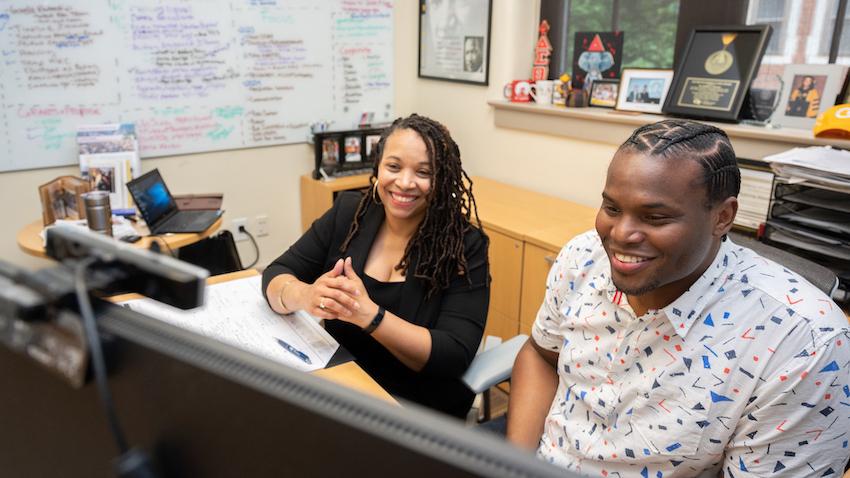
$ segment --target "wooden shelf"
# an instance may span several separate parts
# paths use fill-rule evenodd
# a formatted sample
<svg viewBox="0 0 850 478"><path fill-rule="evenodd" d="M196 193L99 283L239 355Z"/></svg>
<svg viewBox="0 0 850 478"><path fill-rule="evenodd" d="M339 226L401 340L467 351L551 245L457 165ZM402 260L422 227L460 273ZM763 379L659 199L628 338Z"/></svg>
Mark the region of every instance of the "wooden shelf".
<svg viewBox="0 0 850 478"><path fill-rule="evenodd" d="M658 115L625 113L603 108L569 108L541 105L530 103L514 103L504 100L492 100L487 103L495 109L495 126L568 137L581 140L598 142L619 146L637 127L665 119L665 116ZM831 145L839 148L850 149L850 140L828 139L815 138L810 130L787 128L770 128L741 124L706 122L723 129L729 136L737 155L742 158L753 159L762 159L766 156L779 153L798 146L818 146Z"/></svg>

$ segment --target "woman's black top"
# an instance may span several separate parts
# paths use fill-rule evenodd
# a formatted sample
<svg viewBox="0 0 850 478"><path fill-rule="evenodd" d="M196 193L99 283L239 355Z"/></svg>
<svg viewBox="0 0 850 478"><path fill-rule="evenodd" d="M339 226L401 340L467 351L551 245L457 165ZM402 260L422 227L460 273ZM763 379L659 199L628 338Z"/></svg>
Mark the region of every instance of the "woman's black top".
<svg viewBox="0 0 850 478"><path fill-rule="evenodd" d="M399 311L402 300L402 294L403 282L386 282L378 281L367 274L363 274L362 278L364 285L369 292L371 300L382 307L386 310L399 316Z"/></svg>
<svg viewBox="0 0 850 478"><path fill-rule="evenodd" d="M282 255L270 264L263 273L263 292L275 276L286 273L292 274L302 281L310 284L333 266L339 258L351 257L355 273L362 279L372 301L405 320L429 329L433 346L428 360L421 372L415 372L403 364L382 345L355 325L339 320L329 320L324 323L328 332L354 355L358 364L391 394L459 417L465 416L475 395L459 380L474 357L483 334L489 302L488 242L486 236L472 226L464 235L464 248L468 272L462 276L456 274L447 287L426 298L428 286L423 280L414 278L411 271L401 283L382 283L366 276L363 269L373 242L384 219L384 209L379 205L371 207L360 220L359 230L344 254L339 250L347 235L361 197L360 193L344 192L338 196L332 208L316 221L306 233ZM413 271L416 265L414 257L408 270Z"/></svg>

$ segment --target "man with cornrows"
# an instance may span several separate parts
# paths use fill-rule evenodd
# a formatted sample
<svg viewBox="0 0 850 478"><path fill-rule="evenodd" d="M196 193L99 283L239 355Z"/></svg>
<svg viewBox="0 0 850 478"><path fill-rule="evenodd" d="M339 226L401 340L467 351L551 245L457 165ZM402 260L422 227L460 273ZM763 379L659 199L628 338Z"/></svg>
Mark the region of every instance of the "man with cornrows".
<svg viewBox="0 0 850 478"><path fill-rule="evenodd" d="M513 373L508 418L508 440L535 451L542 459L589 476L648 477L841 476L850 453L850 334L846 317L832 300L798 275L727 239L737 211L740 174L728 136L720 129L693 121L668 120L640 127L620 146L609 167L595 229L577 237L563 248L549 274L545 299L538 313L530 339L517 357Z"/></svg>

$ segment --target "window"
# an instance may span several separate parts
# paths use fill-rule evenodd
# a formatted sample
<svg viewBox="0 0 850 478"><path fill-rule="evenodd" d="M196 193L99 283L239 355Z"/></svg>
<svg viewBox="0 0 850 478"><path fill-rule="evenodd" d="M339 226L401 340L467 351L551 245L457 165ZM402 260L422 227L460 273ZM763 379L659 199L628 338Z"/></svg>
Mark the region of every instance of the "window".
<svg viewBox="0 0 850 478"><path fill-rule="evenodd" d="M829 55L836 22L838 7L838 0L820 0L825 4L824 24L820 28L820 32L818 44L817 55L821 57L828 57ZM838 56L837 63L850 63L850 31L850 20L846 12L843 21L843 27L839 44Z"/></svg>
<svg viewBox="0 0 850 478"><path fill-rule="evenodd" d="M750 0L748 10L748 24L770 24L774 30L772 36L753 86L761 88L779 88L778 78L782 76L787 64L825 64L829 62L829 56L839 4L839 0ZM837 63L850 64L850 18L845 14Z"/></svg>
<svg viewBox="0 0 850 478"><path fill-rule="evenodd" d="M764 55L783 55L785 42L786 30L785 20L787 17L787 8L790 3L788 0L751 0L750 9L750 16L748 24L769 25L773 27L773 32Z"/></svg>
<svg viewBox="0 0 850 478"><path fill-rule="evenodd" d="M547 8L547 17L554 30L559 27L557 39L553 37L552 75L571 71L575 33L581 31L624 31L623 67L673 68L676 45L683 49L692 26L707 24L768 24L773 29L756 82L781 75L785 65L793 63L827 63L836 21L839 0L712 0L705 2L670 0L541 0L541 12ZM843 28L836 62L850 65L850 5L843 19Z"/></svg>
<svg viewBox="0 0 850 478"><path fill-rule="evenodd" d="M624 40L622 67L672 68L680 0L570 0L569 5L568 45L567 65L571 65L574 33L581 31L612 31L623 30Z"/></svg>

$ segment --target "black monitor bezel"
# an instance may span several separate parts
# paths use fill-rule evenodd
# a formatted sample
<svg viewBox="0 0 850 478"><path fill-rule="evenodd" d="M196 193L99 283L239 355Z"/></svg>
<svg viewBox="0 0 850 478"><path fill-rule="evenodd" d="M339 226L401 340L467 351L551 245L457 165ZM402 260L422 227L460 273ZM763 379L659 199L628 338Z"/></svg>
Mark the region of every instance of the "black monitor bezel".
<svg viewBox="0 0 850 478"><path fill-rule="evenodd" d="M243 469L278 476L283 472L316 477L345 468L371 467L379 476L393 470L408 477L422 476L444 469L453 476L574 476L480 431L466 429L455 420L407 402L398 407L207 338L109 303L97 304L99 330L109 338L105 344L116 408L131 442L150 451L169 476L196 472L221 476ZM61 470L68 476L84 471L66 463L34 463L32 459L44 447L64 442L76 448L74 455L92 452L84 448L98 442L106 449L91 453L99 457L114 455L91 382L77 391L31 362L0 367L14 367L12 376L24 389L11 386L4 400L0 393L4 414L15 413L18 427L10 426L0 433L0 445L19 450L0 459L1 468L8 471ZM229 405L209 419L245 412L244 426L234 434L231 417L221 421L232 424L219 430L212 423L209 428L224 435L208 438L197 431L198 418L193 407L183 408L184 414L175 413L174 408L162 406L166 400L183 400L195 396L199 411L217 408L216 398L229 397ZM261 403L275 433L301 433L305 441L314 440L312 449L277 449L281 445L269 439L269 423L258 423L256 410L242 410L232 406L235 398L244 399L244 408ZM279 452L267 455L267 463L232 463L226 451L214 447L229 441L241 447L265 447ZM173 380L174 373L186 375L185 390L174 391L174 396L163 396L156 386L157 377ZM127 398L128 381L139 382L139 369L146 379L148 397L133 402ZM47 410L61 417L64 424L91 421L85 428L70 426L47 431L44 423L55 423L45 416ZM199 396L192 383L208 383L210 379L223 385L220 393ZM92 415L88 420L67 416L81 410ZM287 429L288 416L302 427L296 430ZM235 451L233 457L245 457L253 451ZM355 456L362 458L359 463L341 463ZM92 467L102 466L106 475L109 463L93 463ZM205 459L220 463L217 467L208 467ZM306 423L316 424L317 430L302 426ZM133 391L146 384L133 383ZM33 430L32 420L42 423ZM31 418L20 418L22 412Z"/></svg>

